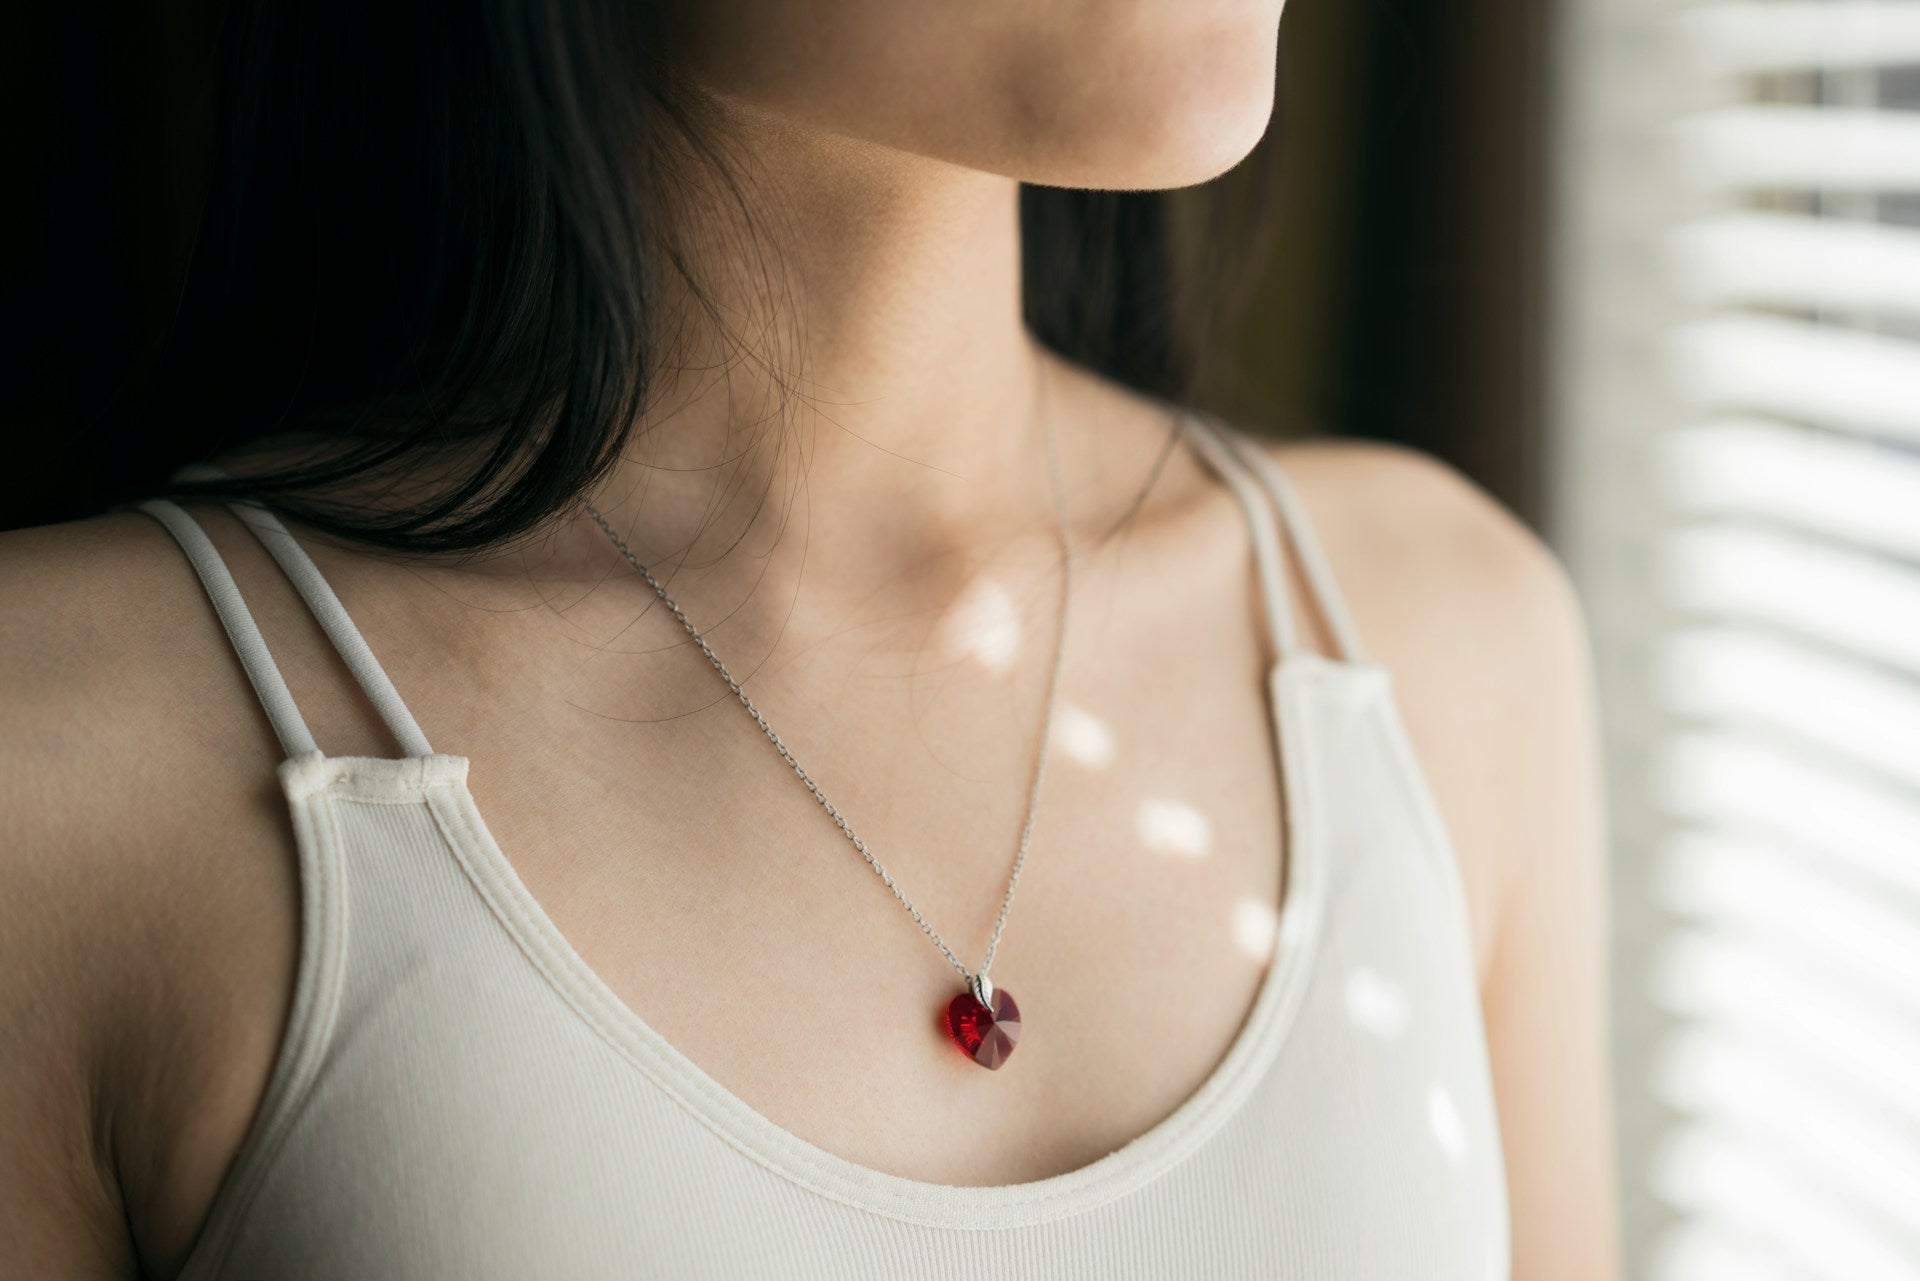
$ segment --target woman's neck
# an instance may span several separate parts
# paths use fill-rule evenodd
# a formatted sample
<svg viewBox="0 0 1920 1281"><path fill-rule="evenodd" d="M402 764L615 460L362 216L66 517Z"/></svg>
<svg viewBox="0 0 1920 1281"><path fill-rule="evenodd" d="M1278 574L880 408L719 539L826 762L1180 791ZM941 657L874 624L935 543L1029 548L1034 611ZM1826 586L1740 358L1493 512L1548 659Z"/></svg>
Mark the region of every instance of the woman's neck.
<svg viewBox="0 0 1920 1281"><path fill-rule="evenodd" d="M804 549L807 597L821 604L914 578L936 599L963 591L979 551L1012 540L1050 547L1053 513L1041 426L1043 412L1065 418L1047 357L1022 324L1017 182L888 150L754 122L740 122L729 134L752 206L746 220L718 182L703 179L674 219L686 232L689 273L701 290L666 289L666 360L624 461L592 497L640 558L677 569L676 586L751 614L794 609ZM608 547L591 522L577 521L552 548L559 560L598 566Z"/></svg>

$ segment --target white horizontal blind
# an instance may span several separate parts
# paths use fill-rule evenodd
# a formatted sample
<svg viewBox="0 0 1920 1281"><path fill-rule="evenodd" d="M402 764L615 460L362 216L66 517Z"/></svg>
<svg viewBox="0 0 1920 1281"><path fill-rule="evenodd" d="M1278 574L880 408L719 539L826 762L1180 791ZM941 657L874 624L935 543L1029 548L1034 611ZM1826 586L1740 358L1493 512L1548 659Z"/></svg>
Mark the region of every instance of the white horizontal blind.
<svg viewBox="0 0 1920 1281"><path fill-rule="evenodd" d="M1920 1281L1920 0L1578 0L1562 58L1577 75L1569 98L1563 416L1573 440L1561 456L1571 558L1603 648L1622 852L1614 914L1631 953L1616 970L1630 1266L1648 1281Z"/></svg>

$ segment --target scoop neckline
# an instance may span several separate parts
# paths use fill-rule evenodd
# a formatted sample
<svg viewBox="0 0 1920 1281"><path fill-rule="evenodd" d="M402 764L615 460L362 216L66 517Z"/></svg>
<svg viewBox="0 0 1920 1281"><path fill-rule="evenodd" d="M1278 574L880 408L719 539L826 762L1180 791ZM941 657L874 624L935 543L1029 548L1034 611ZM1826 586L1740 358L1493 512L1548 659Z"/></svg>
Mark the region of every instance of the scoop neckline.
<svg viewBox="0 0 1920 1281"><path fill-rule="evenodd" d="M1319 767L1298 706L1304 688L1345 671L1370 668L1301 650L1269 666L1265 689L1273 711L1283 809L1283 885L1270 960L1237 1034L1205 1080L1165 1117L1121 1146L1074 1170L1012 1184L945 1184L887 1172L826 1150L771 1120L714 1078L633 1010L583 958L526 886L488 827L467 782L469 757L441 753L396 761L327 757L330 765L407 765L406 781L422 790L459 862L509 936L570 1008L631 1065L729 1145L778 1176L834 1200L877 1215L927 1226L957 1228L1019 1227L1051 1221L1102 1205L1164 1174L1203 1144L1245 1102L1279 1056L1295 1021L1317 950L1324 898L1326 845L1319 807Z"/></svg>

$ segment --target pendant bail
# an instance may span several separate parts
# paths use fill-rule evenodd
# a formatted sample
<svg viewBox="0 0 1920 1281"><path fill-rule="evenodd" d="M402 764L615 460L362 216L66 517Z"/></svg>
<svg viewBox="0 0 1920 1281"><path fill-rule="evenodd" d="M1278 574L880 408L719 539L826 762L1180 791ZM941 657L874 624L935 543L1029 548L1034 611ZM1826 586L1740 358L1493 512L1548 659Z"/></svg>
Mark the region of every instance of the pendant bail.
<svg viewBox="0 0 1920 1281"><path fill-rule="evenodd" d="M987 1011L991 1012L993 1008L994 987L990 979L983 973L969 975L968 984L974 996Z"/></svg>

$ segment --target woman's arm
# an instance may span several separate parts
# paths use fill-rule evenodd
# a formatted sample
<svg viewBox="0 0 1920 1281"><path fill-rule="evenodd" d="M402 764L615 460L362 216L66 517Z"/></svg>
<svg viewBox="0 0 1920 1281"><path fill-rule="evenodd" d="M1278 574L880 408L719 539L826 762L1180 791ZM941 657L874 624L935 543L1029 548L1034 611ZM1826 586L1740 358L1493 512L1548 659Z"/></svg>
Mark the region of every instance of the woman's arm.
<svg viewBox="0 0 1920 1281"><path fill-rule="evenodd" d="M76 895L60 891L59 849L34 838L21 821L23 797L11 785L0 792L0 901L0 1244L0 1281L41 1281L52 1277L79 1281L126 1281L137 1274L113 1175L84 1008L77 996L87 958L76 942L87 930ZM0 747L0 772L10 773L12 751Z"/></svg>
<svg viewBox="0 0 1920 1281"><path fill-rule="evenodd" d="M290 991L297 892L290 863L242 837L255 804L284 812L254 714L240 674L176 544L149 516L126 513L0 534L0 1281L169 1277L179 1268L258 1099L258 1083Z"/></svg>
<svg viewBox="0 0 1920 1281"><path fill-rule="evenodd" d="M1461 821L1487 833L1488 849L1500 868L1489 966L1483 978L1483 999L1511 1187L1515 1280L1613 1281L1620 1276L1609 1056L1608 874L1591 669L1579 606L1557 563L1524 552L1516 575L1510 641L1490 658L1507 665L1508 702L1495 705L1502 719L1487 729L1490 796L1456 801L1456 807L1493 806L1493 814Z"/></svg>
<svg viewBox="0 0 1920 1281"><path fill-rule="evenodd" d="M34 530L0 536L0 1281L124 1281L138 1274L111 1159L112 1093L101 1076L114 1040L102 1012L112 1006L124 978L108 937L95 816L108 807L114 780L89 774L98 763L72 747L86 736L88 714L107 715L114 709L109 690L82 688L90 670L84 627L75 629L81 584L58 585L57 532Z"/></svg>
<svg viewBox="0 0 1920 1281"><path fill-rule="evenodd" d="M1608 884L1592 673L1580 609L1564 572L1538 539L1476 487L1442 464L1412 451L1361 444L1276 446L1318 528L1371 657L1392 671L1399 705L1449 831L1467 888L1509 1187L1514 1281L1617 1281L1621 1273L1609 1055Z"/></svg>

